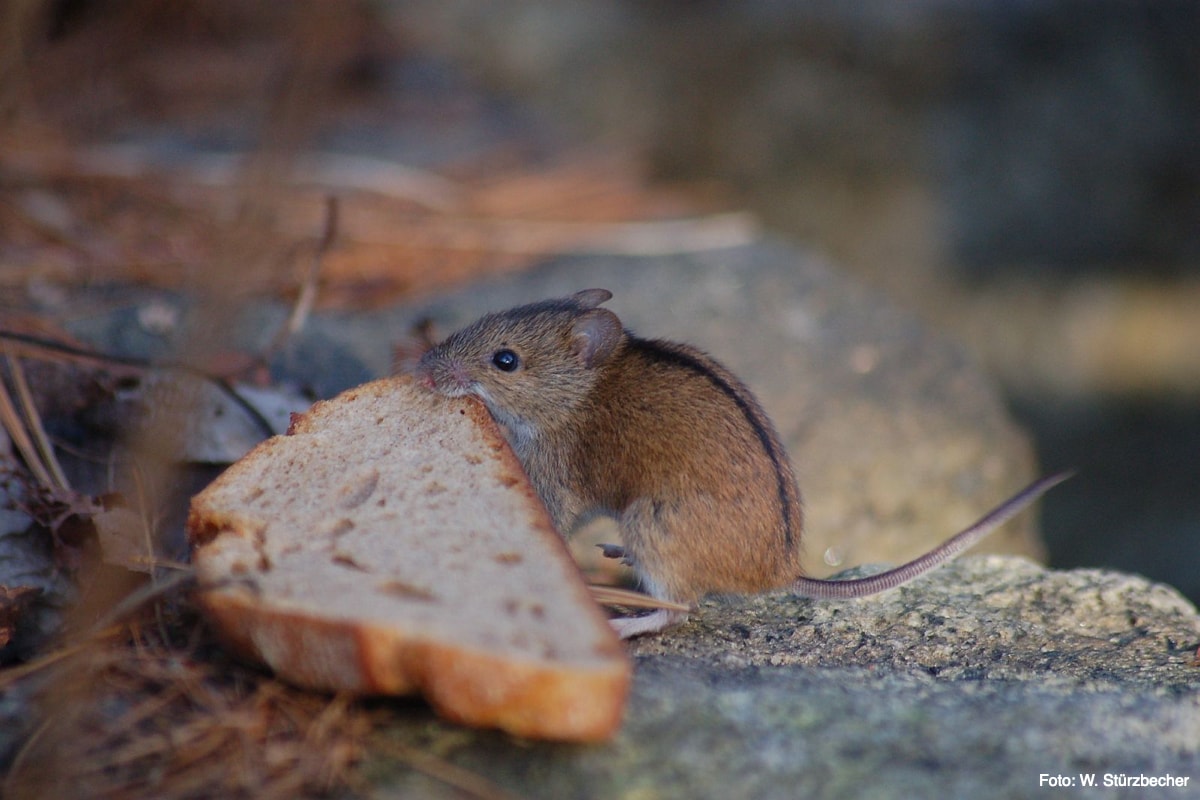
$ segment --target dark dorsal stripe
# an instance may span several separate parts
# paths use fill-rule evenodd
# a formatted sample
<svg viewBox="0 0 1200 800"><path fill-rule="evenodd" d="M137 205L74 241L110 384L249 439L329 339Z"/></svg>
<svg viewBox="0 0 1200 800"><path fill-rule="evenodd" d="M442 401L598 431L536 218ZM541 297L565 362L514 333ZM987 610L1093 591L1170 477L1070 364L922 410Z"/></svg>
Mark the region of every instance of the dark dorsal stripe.
<svg viewBox="0 0 1200 800"><path fill-rule="evenodd" d="M705 378L735 403L757 436L774 469L786 543L789 548L793 546L792 507L783 456L766 422L753 401L747 397L748 391L739 385L733 385L701 359L677 349L667 342L648 340L630 336L627 341L630 348L652 360L684 368Z"/></svg>

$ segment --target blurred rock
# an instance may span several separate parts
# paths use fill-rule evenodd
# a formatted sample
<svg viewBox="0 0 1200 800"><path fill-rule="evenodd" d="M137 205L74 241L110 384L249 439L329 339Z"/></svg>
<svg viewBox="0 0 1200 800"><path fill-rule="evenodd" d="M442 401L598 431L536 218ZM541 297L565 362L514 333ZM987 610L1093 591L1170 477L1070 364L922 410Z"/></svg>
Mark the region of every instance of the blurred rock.
<svg viewBox="0 0 1200 800"><path fill-rule="evenodd" d="M1181 262L1200 255L1200 60L1200 6L1178 0L1026 3L976 2L729 2L639 4L615 1L523 2L502 11L477 0L396 3L394 15L415 38L464 62L493 84L516 90L591 130L641 145L664 172L679 176L731 178L769 222L828 248L842 261L873 270L883 282L897 266L919 270L931 260L953 263L980 275L1017 263L1072 265ZM865 218L882 222L865 231Z"/></svg>
<svg viewBox="0 0 1200 800"><path fill-rule="evenodd" d="M912 318L808 254L766 239L744 247L653 258L597 257L559 258L520 276L484 281L399 311L393 319L366 327L401 334L418 317L428 313L443 335L488 312L599 285L615 293L608 306L639 335L694 343L713 354L744 380L759 397L778 428L795 463L806 510L806 567L814 576L868 561L905 562L940 542L1029 481L1035 472L1028 439L1011 424L993 387L960 349L932 334ZM981 545L985 550L1044 557L1033 517L1026 513Z"/></svg>

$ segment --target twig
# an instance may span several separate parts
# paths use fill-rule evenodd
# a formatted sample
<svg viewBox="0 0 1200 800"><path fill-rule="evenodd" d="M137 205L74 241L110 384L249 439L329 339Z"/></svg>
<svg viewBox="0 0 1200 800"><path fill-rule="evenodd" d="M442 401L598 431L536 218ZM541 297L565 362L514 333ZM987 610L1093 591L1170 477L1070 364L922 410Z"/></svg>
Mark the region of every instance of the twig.
<svg viewBox="0 0 1200 800"><path fill-rule="evenodd" d="M137 496L138 519L142 530L144 545L146 549L145 559L152 563L156 558L154 542L155 538L156 521L153 517L151 509L152 502L148 495L142 468L140 463L135 461L132 465L132 476ZM164 641L168 640L165 623L162 616L161 607L155 606L155 615L159 628L160 635ZM152 585L157 585L158 579L155 571L152 567L149 571L150 580Z"/></svg>
<svg viewBox="0 0 1200 800"><path fill-rule="evenodd" d="M634 608L648 608L673 610L686 612L693 610L687 605L658 599L642 593L605 585L589 584L589 589L594 600L598 603L606 605L616 605Z"/></svg>
<svg viewBox="0 0 1200 800"><path fill-rule="evenodd" d="M14 757L8 768L8 773L3 784L3 796L12 797L16 796L15 792L16 782L22 774L25 761L33 750L37 743L46 733L50 729L51 719L44 718L30 736L26 740Z"/></svg>
<svg viewBox="0 0 1200 800"><path fill-rule="evenodd" d="M160 582L148 584L128 594L93 625L93 631L102 630L115 624L147 603L158 599L174 589L195 581L195 573L191 570L181 570Z"/></svg>
<svg viewBox="0 0 1200 800"><path fill-rule="evenodd" d="M613 222L540 220L449 215L420 217L415 223L398 222L385 233L374 233L370 239L358 237L356 242L410 247L428 245L431 249L524 256L552 253L588 255L619 255L633 257L655 257L720 250L750 244L759 237L759 227L754 217L747 212L725 212L696 217L662 220Z"/></svg>
<svg viewBox="0 0 1200 800"><path fill-rule="evenodd" d="M18 449L35 478L42 486L49 487L53 486L52 478L39 456L38 451L30 437L29 431L18 413L4 382L0 378L0 422L3 426ZM7 356L8 350L6 345L5 350Z"/></svg>
<svg viewBox="0 0 1200 800"><path fill-rule="evenodd" d="M53 450L33 400L20 360L8 351L6 346L6 359L24 411L25 420L32 433L44 464L54 479L56 488L69 491L71 487Z"/></svg>
<svg viewBox="0 0 1200 800"><path fill-rule="evenodd" d="M337 235L339 212L337 197L331 195L326 197L326 208L325 223L322 236L314 252L307 271L301 283L300 291L295 304L286 322L259 356L261 361L266 362L271 355L281 350L288 339L298 333L306 322L315 302L319 275L325 254L332 245Z"/></svg>
<svg viewBox="0 0 1200 800"><path fill-rule="evenodd" d="M337 236L339 213L339 204L336 196L330 195L326 197L326 209L325 224L321 238L314 252L297 301L289 318L287 328L289 335L294 335L302 328L314 305L318 280L324 256L331 247Z"/></svg>

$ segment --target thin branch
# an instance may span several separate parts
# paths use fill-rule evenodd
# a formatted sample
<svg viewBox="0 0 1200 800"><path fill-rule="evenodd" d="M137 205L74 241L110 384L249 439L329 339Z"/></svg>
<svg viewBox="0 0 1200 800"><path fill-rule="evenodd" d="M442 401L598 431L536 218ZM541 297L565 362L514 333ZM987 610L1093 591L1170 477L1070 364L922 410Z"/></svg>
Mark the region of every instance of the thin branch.
<svg viewBox="0 0 1200 800"><path fill-rule="evenodd" d="M2 378L0 378L0 422L20 452L29 469L40 484L45 487L53 486L52 478L42 461L26 427L17 410Z"/></svg>
<svg viewBox="0 0 1200 800"><path fill-rule="evenodd" d="M673 610L687 612L693 610L687 605L658 599L642 593L605 585L589 584L589 589L594 600L598 603L605 605L615 605L633 608L648 608Z"/></svg>
<svg viewBox="0 0 1200 800"><path fill-rule="evenodd" d="M325 255L332 245L337 236L339 213L339 205L336 197L331 195L326 197L326 208L325 223L322 236L315 249L307 271L301 283L299 295L288 319L259 357L264 362L281 349L289 338L296 335L303 327L315 303L319 276Z"/></svg>
<svg viewBox="0 0 1200 800"><path fill-rule="evenodd" d="M44 464L54 479L57 489L70 490L70 485L55 454L35 405L19 358L8 352L6 347L6 359L23 409L26 422L33 435Z"/></svg>

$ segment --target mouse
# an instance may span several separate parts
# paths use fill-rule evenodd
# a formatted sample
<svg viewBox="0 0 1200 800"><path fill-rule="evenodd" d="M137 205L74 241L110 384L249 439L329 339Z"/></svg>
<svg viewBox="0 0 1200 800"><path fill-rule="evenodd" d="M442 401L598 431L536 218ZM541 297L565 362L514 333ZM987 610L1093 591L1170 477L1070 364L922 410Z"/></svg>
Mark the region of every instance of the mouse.
<svg viewBox="0 0 1200 800"><path fill-rule="evenodd" d="M642 590L655 598L692 609L707 594L748 594L782 589L813 598L861 598L894 588L929 572L980 541L1070 474L1061 472L1036 480L936 548L903 565L866 577L843 580L806 577L801 564L803 509L795 472L775 427L753 394L733 373L706 352L686 344L636 336L603 304L613 297L609 290L594 288L485 315L425 350L411 370L424 388L449 397L475 396L487 407L524 468L558 531L566 537L596 515L617 519L623 545L604 545L604 554L630 564ZM656 633L685 622L690 612L661 607L641 616L615 617L610 621L621 638Z"/></svg>

